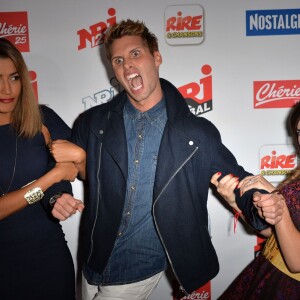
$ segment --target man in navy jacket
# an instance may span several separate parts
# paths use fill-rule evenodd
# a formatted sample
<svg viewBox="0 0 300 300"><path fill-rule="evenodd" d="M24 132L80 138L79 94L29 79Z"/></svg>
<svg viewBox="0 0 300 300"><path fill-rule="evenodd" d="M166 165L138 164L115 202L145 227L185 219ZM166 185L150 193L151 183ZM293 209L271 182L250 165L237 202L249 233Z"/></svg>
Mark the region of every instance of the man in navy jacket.
<svg viewBox="0 0 300 300"><path fill-rule="evenodd" d="M217 256L208 231L207 197L211 176L217 172L234 174L241 179L249 175L237 162L234 156L222 143L219 132L213 124L204 118L194 116L190 111L184 99L177 89L168 81L159 77L159 68L163 58L158 50L157 39L141 21L125 20L111 27L105 42L107 55L119 83L125 89L110 102L90 109L78 117L73 129L73 141L76 146L67 142L54 142L52 152L57 161L73 161L78 167L81 177L88 180L89 191L85 209L84 226L84 242L83 299L140 299L147 299L157 284L163 271L170 267L179 283L183 293L187 295L203 285L217 275L219 268ZM265 221L259 217L252 203L253 189L240 197L237 192L237 203L250 224L259 231L266 227ZM71 202L56 202L52 214L63 221L82 207Z"/></svg>

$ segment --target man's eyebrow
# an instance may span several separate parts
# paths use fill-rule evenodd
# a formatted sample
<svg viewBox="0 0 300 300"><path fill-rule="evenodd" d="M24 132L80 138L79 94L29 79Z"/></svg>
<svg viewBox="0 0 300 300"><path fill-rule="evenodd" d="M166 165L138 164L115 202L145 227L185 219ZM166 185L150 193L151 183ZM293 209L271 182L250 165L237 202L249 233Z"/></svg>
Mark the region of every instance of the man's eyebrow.
<svg viewBox="0 0 300 300"><path fill-rule="evenodd" d="M117 58L122 58L122 56L115 56L110 59L113 60Z"/></svg>

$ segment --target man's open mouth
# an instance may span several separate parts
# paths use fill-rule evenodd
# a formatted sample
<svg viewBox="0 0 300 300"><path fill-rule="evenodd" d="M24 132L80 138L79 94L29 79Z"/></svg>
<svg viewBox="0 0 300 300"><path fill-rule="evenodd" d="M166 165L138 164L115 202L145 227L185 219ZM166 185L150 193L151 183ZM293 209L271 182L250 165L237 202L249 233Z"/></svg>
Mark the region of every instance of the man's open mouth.
<svg viewBox="0 0 300 300"><path fill-rule="evenodd" d="M141 76L137 73L134 73L127 76L127 80L129 81L130 85L131 86L133 90L137 90L141 88L143 84L143 81Z"/></svg>

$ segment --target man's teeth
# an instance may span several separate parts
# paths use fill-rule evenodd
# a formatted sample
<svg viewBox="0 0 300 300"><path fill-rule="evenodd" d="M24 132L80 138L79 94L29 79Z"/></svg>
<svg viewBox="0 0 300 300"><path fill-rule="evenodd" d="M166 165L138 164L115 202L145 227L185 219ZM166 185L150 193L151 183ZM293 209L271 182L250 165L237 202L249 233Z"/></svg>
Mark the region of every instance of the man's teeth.
<svg viewBox="0 0 300 300"><path fill-rule="evenodd" d="M136 77L139 76L136 72L135 74L132 74L128 76L127 77L128 80L131 80Z"/></svg>
<svg viewBox="0 0 300 300"><path fill-rule="evenodd" d="M136 87L132 87L133 90L137 90L141 88L143 86L141 85L140 85Z"/></svg>

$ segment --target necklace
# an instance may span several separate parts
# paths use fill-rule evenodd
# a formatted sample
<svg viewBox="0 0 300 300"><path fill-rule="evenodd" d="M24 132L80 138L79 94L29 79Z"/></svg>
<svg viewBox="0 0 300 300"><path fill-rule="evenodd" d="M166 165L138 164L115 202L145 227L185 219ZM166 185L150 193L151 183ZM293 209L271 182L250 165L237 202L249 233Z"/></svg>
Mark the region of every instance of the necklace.
<svg viewBox="0 0 300 300"><path fill-rule="evenodd" d="M16 135L15 150L15 152L14 165L11 179L8 187L5 193L1 186L0 187L1 192L2 196L8 193L10 189L15 175L16 167L17 158L18 148L18 140Z"/></svg>

